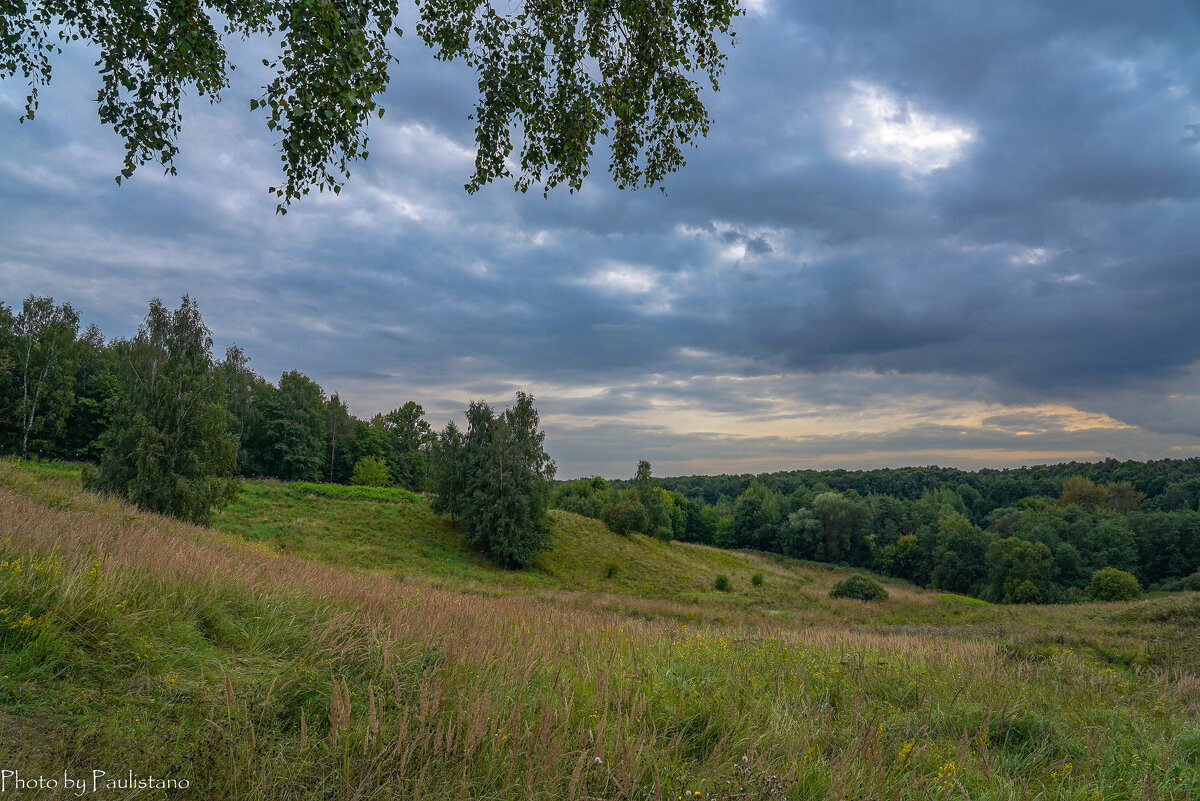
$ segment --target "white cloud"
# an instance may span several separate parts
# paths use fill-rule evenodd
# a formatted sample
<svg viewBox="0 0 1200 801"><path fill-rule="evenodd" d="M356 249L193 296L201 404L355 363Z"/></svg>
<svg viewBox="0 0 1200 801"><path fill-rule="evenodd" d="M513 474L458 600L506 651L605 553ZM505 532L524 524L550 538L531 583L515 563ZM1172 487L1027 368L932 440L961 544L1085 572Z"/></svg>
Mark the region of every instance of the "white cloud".
<svg viewBox="0 0 1200 801"><path fill-rule="evenodd" d="M398 124L385 122L375 124L382 128L374 131L373 140L379 143L383 154L392 159L411 165L419 165L425 168L431 167L442 170L464 171L474 162L474 151L461 145L438 130L413 122Z"/></svg>
<svg viewBox="0 0 1200 801"><path fill-rule="evenodd" d="M581 282L584 284L613 292L628 294L647 294L659 288L658 274L646 268L611 261L608 265L596 271Z"/></svg>
<svg viewBox="0 0 1200 801"><path fill-rule="evenodd" d="M965 146L975 139L976 133L971 127L918 109L911 101L901 98L874 84L856 81L850 84L851 92L843 101L839 110L837 136L840 142L842 156L851 161L892 163L912 173L925 174L947 167L963 158Z"/></svg>

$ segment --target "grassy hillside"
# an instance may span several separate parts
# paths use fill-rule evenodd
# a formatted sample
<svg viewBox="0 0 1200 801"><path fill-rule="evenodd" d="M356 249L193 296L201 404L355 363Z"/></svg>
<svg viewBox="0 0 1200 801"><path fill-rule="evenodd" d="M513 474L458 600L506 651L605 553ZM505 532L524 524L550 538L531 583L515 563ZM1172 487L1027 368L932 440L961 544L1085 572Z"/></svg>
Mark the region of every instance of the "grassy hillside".
<svg viewBox="0 0 1200 801"><path fill-rule="evenodd" d="M463 541L460 533L445 519L433 514L426 499L400 491L393 497L363 498L354 490L334 485L290 484L275 481L245 481L236 502L216 516L214 528L249 540L263 542L285 553L396 578L417 577L440 586L493 593L499 590L580 591L691 602L776 607L812 604L812 598L797 591L813 581L808 571L794 561L658 540L641 535L617 536L597 521L566 512L553 511L553 547L529 570L513 571L499 568ZM717 575L729 576L732 591L718 594L713 588ZM751 582L754 573L762 573L764 581L757 587Z"/></svg>
<svg viewBox="0 0 1200 801"><path fill-rule="evenodd" d="M892 599L872 605L823 597L840 570L610 535L579 517L556 518L555 549L534 571L494 571L416 499L352 500L279 484L251 484L214 531L177 523L80 490L71 468L30 470L2 461L0 483L0 766L33 776L90 776L92 770L189 780L195 798L630 799L928 799L1190 799L1200 797L1200 659L1196 658L1200 595L1189 593L1125 604L1047 608L991 606L890 584ZM173 792L101 790L99 798L159 798ZM736 591L726 596L709 590L717 571L730 575ZM74 797L60 788L24 797ZM766 576L762 589L748 583L757 570Z"/></svg>

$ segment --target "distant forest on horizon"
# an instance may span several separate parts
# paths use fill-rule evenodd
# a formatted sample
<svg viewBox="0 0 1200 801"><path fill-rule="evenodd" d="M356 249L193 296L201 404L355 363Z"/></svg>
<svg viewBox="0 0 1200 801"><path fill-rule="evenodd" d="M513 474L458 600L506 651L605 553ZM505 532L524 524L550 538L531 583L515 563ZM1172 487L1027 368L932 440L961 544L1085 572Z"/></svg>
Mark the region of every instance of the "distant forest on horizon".
<svg viewBox="0 0 1200 801"><path fill-rule="evenodd" d="M580 479L558 483L552 503L557 507L604 520L613 530L632 530L719 547L754 549L802 559L862 567L918 584L1001 602L1066 602L1085 599L1097 571L1118 570L1136 577L1139 586L1155 589L1200 589L1200 458L1139 461L1117 459L971 471L937 466L859 470L794 470L755 474L650 478L650 463L639 463L638 476L631 480ZM653 486L664 501L650 500Z"/></svg>
<svg viewBox="0 0 1200 801"><path fill-rule="evenodd" d="M516 406L497 414L484 402L470 403L465 431L451 423L442 433L432 429L420 404L410 399L368 419L355 418L337 395L294 369L272 382L254 373L244 352L232 346L219 361L195 304L186 296L174 312L157 301L133 339L106 339L94 325L82 330L72 305L30 295L17 311L0 302L0 452L99 463L84 473L85 484L124 495L144 507L202 523L237 491L234 476L393 487L432 493L435 511L447 512L498 561L510 567L532 564L550 542L546 506L598 519L615 531L859 567L927 586L998 602L1067 602L1095 596L1092 583L1098 571L1121 571L1143 589L1200 589L1200 458L1071 463L973 471L933 466L860 470L798 470L751 474L655 478L650 463L630 454L636 477L622 481L595 477L555 483L532 397L518 392Z"/></svg>

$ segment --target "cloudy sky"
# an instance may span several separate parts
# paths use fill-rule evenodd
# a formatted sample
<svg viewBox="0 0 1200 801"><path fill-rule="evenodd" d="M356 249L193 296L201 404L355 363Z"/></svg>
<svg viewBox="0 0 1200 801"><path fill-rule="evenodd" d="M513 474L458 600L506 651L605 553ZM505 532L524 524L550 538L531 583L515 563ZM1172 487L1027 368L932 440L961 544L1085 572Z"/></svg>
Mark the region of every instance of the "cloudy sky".
<svg viewBox="0 0 1200 801"><path fill-rule="evenodd" d="M371 154L340 195L307 198L283 218L274 214L277 155L261 114L246 104L263 80L253 48L238 49L236 81L217 107L197 100L186 105L178 178L147 167L118 189L121 142L97 122L93 99L99 82L83 49L64 54L35 123L16 124L27 90L17 79L0 82L0 299L15 305L30 292L70 301L110 336L132 334L152 297L195 296L220 348L236 341L268 379L296 368L342 396L361 417L417 399L438 428L477 397L503 404L518 387L534 393L560 477L631 475L638 458L650 459L657 474L911 465L1004 466L1066 460L1200 455L1200 13L1193 2L994 3L758 0L741 21L721 93L706 96L716 124L667 189L630 193L607 184L601 158L583 192L519 195L503 185L469 196L475 81L462 66L435 62L406 23L384 121L371 124Z"/></svg>

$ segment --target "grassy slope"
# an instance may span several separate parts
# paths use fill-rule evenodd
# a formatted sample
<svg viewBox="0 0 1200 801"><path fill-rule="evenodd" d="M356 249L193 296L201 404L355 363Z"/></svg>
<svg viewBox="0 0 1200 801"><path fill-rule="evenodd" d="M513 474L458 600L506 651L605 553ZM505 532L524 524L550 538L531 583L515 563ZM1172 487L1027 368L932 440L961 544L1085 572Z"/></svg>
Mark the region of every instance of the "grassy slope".
<svg viewBox="0 0 1200 801"><path fill-rule="evenodd" d="M445 519L433 514L424 498L395 503L334 499L313 494L309 485L296 486L274 481L245 482L236 502L216 516L214 528L246 539L266 543L282 552L395 578L419 577L445 587L493 593L500 590L579 591L673 600L741 605L785 606L797 602L796 590L812 581L799 563L753 554L742 554L681 543L665 542L641 535L617 536L598 522L566 512L552 511L554 546L528 571L501 570L462 540L460 533ZM712 588L718 574L725 574L732 580L733 592L717 593ZM757 572L770 580L754 588L751 578Z"/></svg>
<svg viewBox="0 0 1200 801"><path fill-rule="evenodd" d="M468 550L418 501L394 504L309 498L273 484L253 484L220 523L238 537L187 526L78 491L71 469L29 471L0 462L0 767L12 764L28 774L83 773L97 767L191 778L201 798L659 798L699 793L701 798L1194 798L1200 796L1200 660L1195 652L1200 596L1187 594L1126 604L1047 608L992 607L894 585L891 600L874 606L822 597L839 570L611 535L572 515L556 519L556 549L535 571L498 572ZM730 574L738 593L708 593L715 572ZM353 572L332 568L282 551L353 565ZM750 571L768 576L761 591L747 586ZM611 581L599 569L609 560L621 566Z"/></svg>

